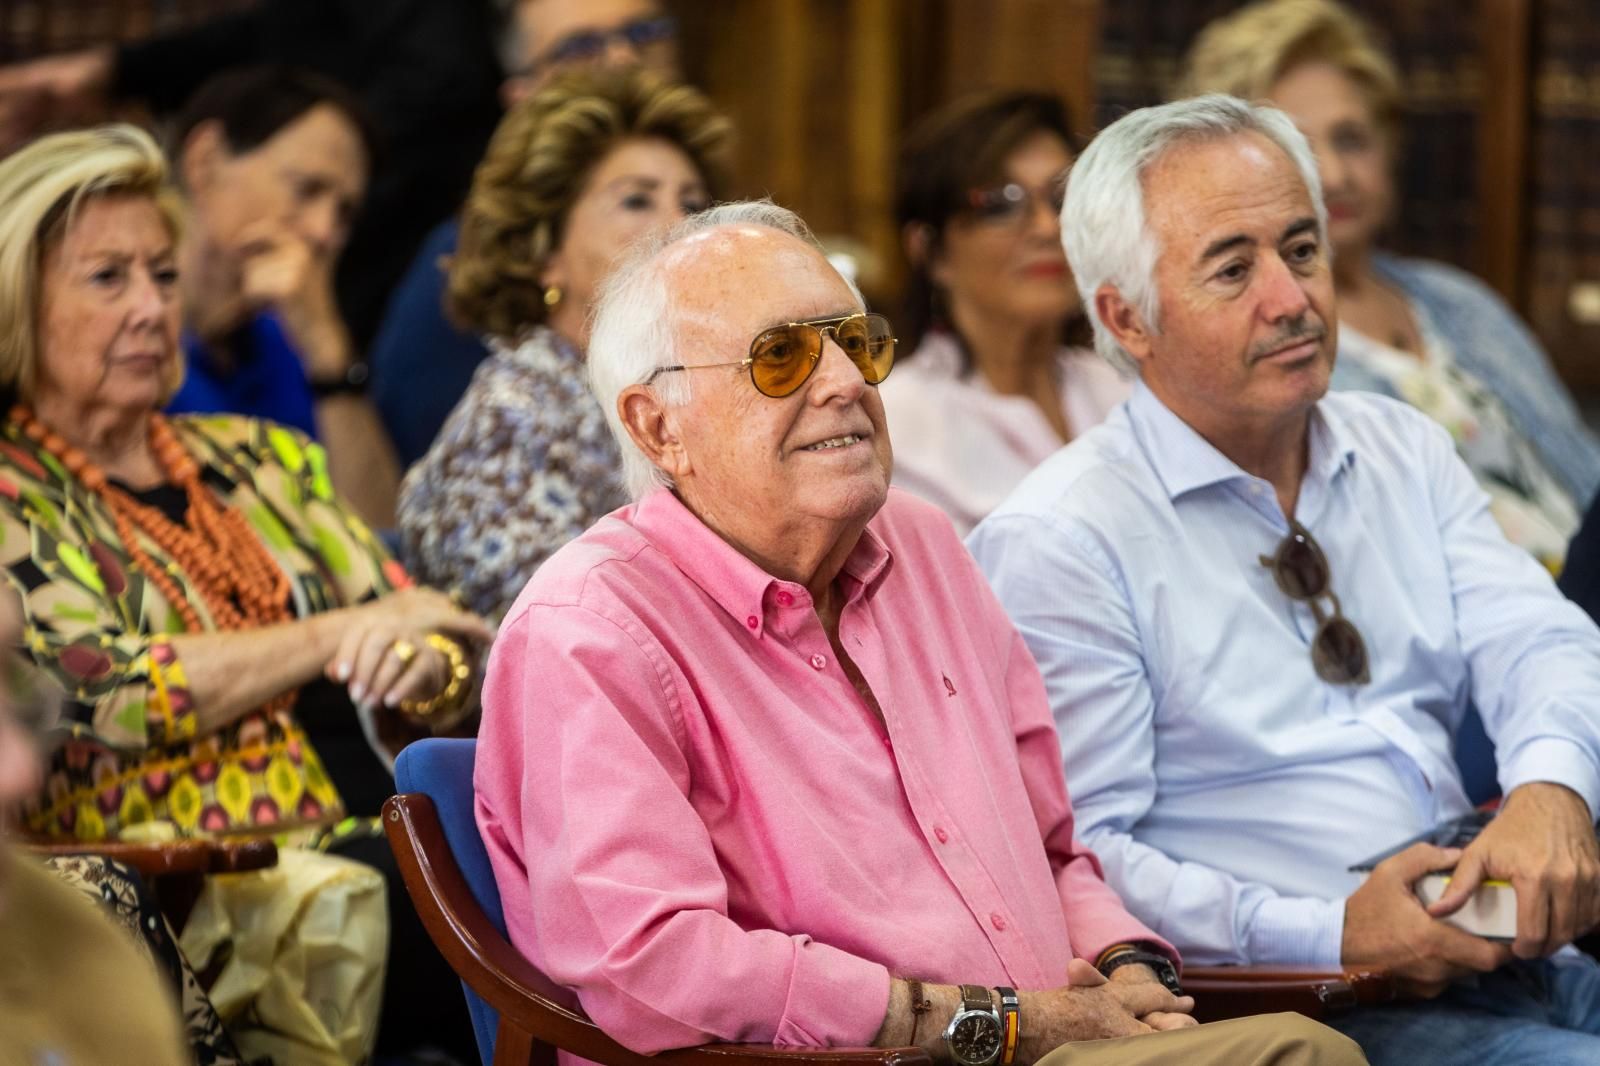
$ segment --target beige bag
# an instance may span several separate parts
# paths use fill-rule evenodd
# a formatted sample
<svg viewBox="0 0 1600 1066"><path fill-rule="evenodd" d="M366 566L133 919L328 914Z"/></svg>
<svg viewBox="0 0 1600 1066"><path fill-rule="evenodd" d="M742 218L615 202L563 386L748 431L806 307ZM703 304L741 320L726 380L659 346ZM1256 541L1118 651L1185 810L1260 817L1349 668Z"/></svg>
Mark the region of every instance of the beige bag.
<svg viewBox="0 0 1600 1066"><path fill-rule="evenodd" d="M367 1062L376 1040L389 933L385 884L379 871L350 859L296 848L282 848L276 867L248 873L210 876L179 941L183 951L197 970L204 972L225 946L232 951L209 993L212 1000L246 1060L265 1055L281 1066L334 1066Z"/></svg>

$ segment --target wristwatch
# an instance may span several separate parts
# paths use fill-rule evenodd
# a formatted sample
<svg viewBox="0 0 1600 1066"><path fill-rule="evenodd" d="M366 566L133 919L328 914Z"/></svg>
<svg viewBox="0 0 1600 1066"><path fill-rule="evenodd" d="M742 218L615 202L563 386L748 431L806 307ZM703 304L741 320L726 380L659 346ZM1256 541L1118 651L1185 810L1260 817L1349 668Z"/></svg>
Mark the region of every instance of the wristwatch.
<svg viewBox="0 0 1600 1066"><path fill-rule="evenodd" d="M357 360L350 362L342 373L329 376L321 376L309 379L308 383L314 397L318 399L341 395L362 395L366 393L371 375L369 363Z"/></svg>
<svg viewBox="0 0 1600 1066"><path fill-rule="evenodd" d="M952 1060L959 1066L988 1066L999 1058L1003 1042L1003 1031L999 1012L995 1009L989 989L981 986L960 985L961 1005L944 1032L943 1037Z"/></svg>
<svg viewBox="0 0 1600 1066"><path fill-rule="evenodd" d="M1119 952L1105 961L1099 968L1101 973L1109 978L1112 972L1121 966L1131 964L1144 964L1151 968L1160 982L1175 995L1183 995L1176 968L1170 959L1162 955L1138 949L1133 949Z"/></svg>

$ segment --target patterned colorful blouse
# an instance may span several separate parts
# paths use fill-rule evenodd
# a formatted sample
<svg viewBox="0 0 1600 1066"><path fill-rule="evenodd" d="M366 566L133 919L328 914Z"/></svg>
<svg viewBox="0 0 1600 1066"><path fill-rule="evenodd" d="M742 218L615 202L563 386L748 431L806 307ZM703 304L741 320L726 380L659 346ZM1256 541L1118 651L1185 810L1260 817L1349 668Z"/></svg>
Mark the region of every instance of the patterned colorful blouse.
<svg viewBox="0 0 1600 1066"><path fill-rule="evenodd" d="M0 431L0 564L22 602L25 644L36 663L63 686L65 741L53 755L44 791L25 812L26 825L35 834L93 840L118 837L126 826L154 820L170 820L181 834L221 833L329 822L343 815L343 803L292 713L251 713L217 733L199 737L182 663L163 636L184 631L180 619L159 591L133 566L104 504L8 422ZM334 500L323 450L291 429L232 416L173 418L173 425L219 498L240 508L291 580L292 611L299 617L367 600L410 582L363 523ZM152 559L171 565L171 557L145 537L141 545ZM213 625L202 596L191 598L208 630ZM179 585L188 588L185 574L173 567Z"/></svg>
<svg viewBox="0 0 1600 1066"><path fill-rule="evenodd" d="M1518 429L1501 399L1459 363L1455 351L1425 313L1416 313L1424 347L1420 358L1340 324L1339 359L1358 363L1364 371L1380 378L1394 395L1422 411L1450 432L1458 453L1490 500L1491 511L1508 540L1530 552L1554 574L1561 573L1568 544L1581 522L1578 505L1546 465L1537 449Z"/></svg>
<svg viewBox="0 0 1600 1066"><path fill-rule="evenodd" d="M583 354L553 331L540 326L516 349L495 343L429 452L405 475L398 507L403 559L420 582L460 591L470 609L496 620L505 613L537 567L557 549L586 530L594 521L628 502L622 477L620 452L601 409L587 386Z"/></svg>

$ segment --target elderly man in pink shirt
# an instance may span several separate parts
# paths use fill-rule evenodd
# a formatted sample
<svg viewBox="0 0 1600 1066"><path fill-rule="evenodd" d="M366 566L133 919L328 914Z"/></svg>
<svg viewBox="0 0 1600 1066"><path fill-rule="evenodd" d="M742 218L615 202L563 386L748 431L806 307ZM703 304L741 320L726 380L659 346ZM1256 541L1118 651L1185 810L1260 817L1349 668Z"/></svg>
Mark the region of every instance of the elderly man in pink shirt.
<svg viewBox="0 0 1600 1066"><path fill-rule="evenodd" d="M892 452L876 385L893 365L892 331L826 261L797 217L769 204L731 204L700 215L636 252L603 288L589 350L592 383L619 439L636 502L608 516L541 566L503 622L486 677L476 783L478 821L492 859L512 940L620 1043L645 1053L719 1040L806 1046L918 1045L956 1066L1027 1066L1053 1051L1072 1063L1358 1063L1355 1044L1296 1015L1196 1026L1176 985L1176 952L1126 911L1075 834L1044 685L1024 644L941 513L888 487Z"/></svg>

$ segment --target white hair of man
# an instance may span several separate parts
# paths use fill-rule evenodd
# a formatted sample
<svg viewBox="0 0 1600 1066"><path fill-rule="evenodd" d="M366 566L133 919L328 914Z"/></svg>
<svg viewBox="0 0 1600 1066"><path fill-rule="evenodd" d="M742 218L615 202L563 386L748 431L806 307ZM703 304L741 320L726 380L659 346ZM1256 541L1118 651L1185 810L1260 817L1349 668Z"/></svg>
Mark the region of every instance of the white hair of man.
<svg viewBox="0 0 1600 1066"><path fill-rule="evenodd" d="M670 477L650 460L633 441L621 419L617 401L624 388L645 383L658 368L682 364L677 345L673 301L664 267L667 250L685 239L718 227L756 225L786 233L822 252L822 248L798 214L765 200L723 203L685 219L663 233L640 241L601 284L594 305L587 359L590 388L604 412L621 452L626 488L636 501L657 486L671 486ZM667 406L682 406L690 397L690 374L679 372L657 376L649 386ZM860 292L846 279L859 300Z"/></svg>
<svg viewBox="0 0 1600 1066"><path fill-rule="evenodd" d="M1255 131L1281 148L1299 172L1315 212L1319 239L1326 248L1327 218L1316 161L1306 140L1283 111L1223 94L1209 94L1133 111L1100 132L1071 168L1061 215L1061 237L1085 308L1089 310L1097 351L1113 365L1135 374L1138 365L1095 314L1095 294L1104 284L1114 286L1126 301L1138 309L1149 329L1159 331L1159 301L1155 273L1161 249L1158 236L1150 230L1145 209L1143 175L1168 152L1186 143L1217 140Z"/></svg>

